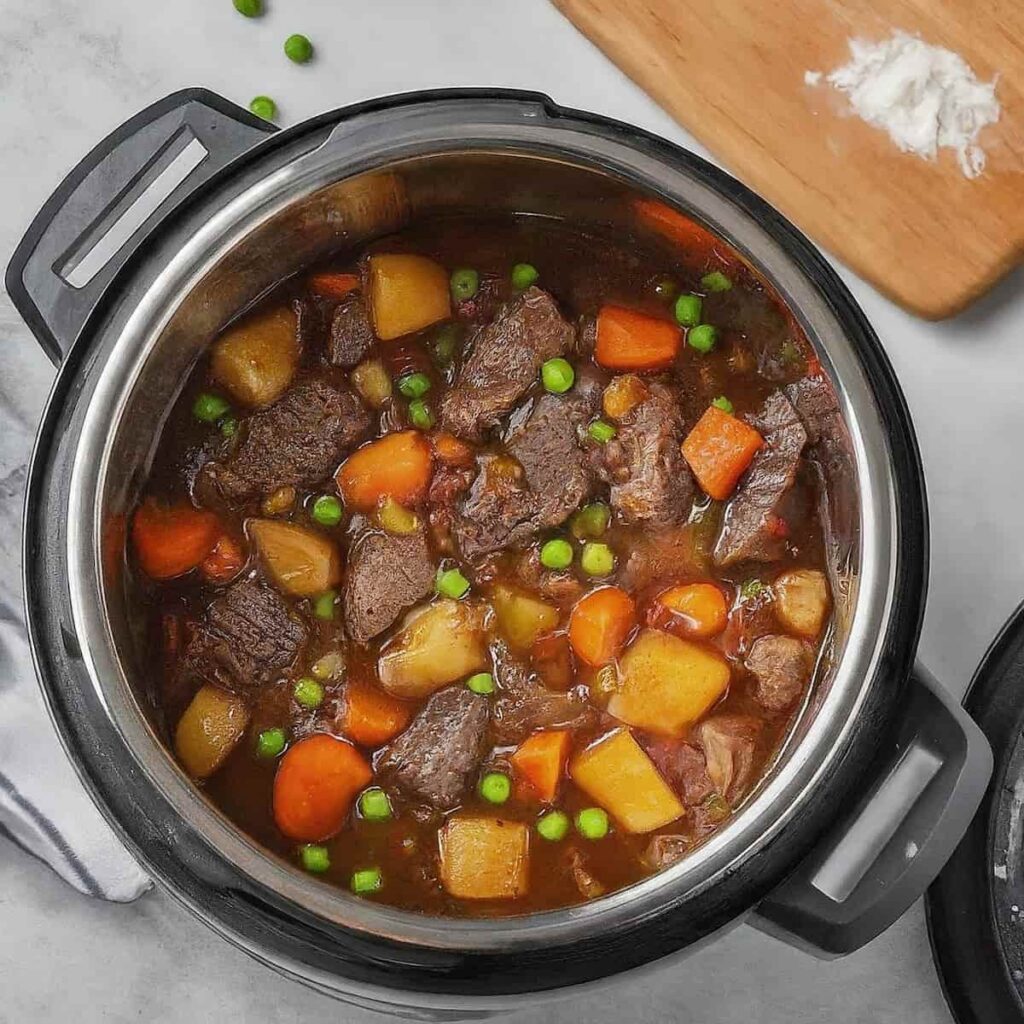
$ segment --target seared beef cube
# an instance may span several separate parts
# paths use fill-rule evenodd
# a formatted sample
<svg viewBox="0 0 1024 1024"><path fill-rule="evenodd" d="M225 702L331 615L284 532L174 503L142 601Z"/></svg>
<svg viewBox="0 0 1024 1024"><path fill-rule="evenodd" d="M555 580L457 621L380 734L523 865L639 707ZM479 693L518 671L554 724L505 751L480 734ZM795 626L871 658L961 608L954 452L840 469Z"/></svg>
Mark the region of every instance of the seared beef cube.
<svg viewBox="0 0 1024 1024"><path fill-rule="evenodd" d="M364 359L376 340L365 302L359 292L354 292L342 300L336 308L331 321L331 328L327 348L327 361L331 364L347 370L353 368Z"/></svg>
<svg viewBox="0 0 1024 1024"><path fill-rule="evenodd" d="M494 321L478 330L469 343L469 353L458 374L454 385L441 402L441 418L444 428L457 435L472 440L480 440L487 429L497 424L503 415L509 412L537 379L542 363L569 350L574 336L573 328L563 319L550 295L536 287L531 287L503 307Z"/></svg>
<svg viewBox="0 0 1024 1024"><path fill-rule="evenodd" d="M384 748L376 762L376 769L379 774L393 778L396 784L413 798L422 800L438 809L449 809L457 805L480 763L489 710L489 700L460 684L442 690L432 696L405 731Z"/></svg>
<svg viewBox="0 0 1024 1024"><path fill-rule="evenodd" d="M811 664L810 651L804 643L794 638L780 635L762 636L755 642L746 658L746 667L756 678L755 697L760 705L770 711L783 711L791 707L801 694L810 676Z"/></svg>
<svg viewBox="0 0 1024 1024"><path fill-rule="evenodd" d="M470 486L474 478L474 470L468 467L456 466L436 465L428 494L429 519L432 538L437 549L445 554L453 554L455 549L452 534L456 513L456 501Z"/></svg>
<svg viewBox="0 0 1024 1024"><path fill-rule="evenodd" d="M242 438L232 455L223 463L208 463L203 470L223 497L232 502L242 502L257 497L263 497L283 486L307 488L329 477L352 448L366 437L371 427L370 415L355 394L345 386L335 386L320 379L310 379L294 385L273 405L252 415L244 426Z"/></svg>
<svg viewBox="0 0 1024 1024"><path fill-rule="evenodd" d="M688 577L703 575L704 566L697 544L697 537L693 526L689 524L669 527L654 533L645 532L636 537L630 547L622 575L622 586L630 590L639 591L661 582L677 582Z"/></svg>
<svg viewBox="0 0 1024 1024"><path fill-rule="evenodd" d="M764 437L765 444L758 452L725 511L723 526L714 553L715 563L724 567L746 561L776 561L785 551L785 522L780 514L784 501L795 482L808 435L794 407L780 390L767 398L762 411L753 424Z"/></svg>
<svg viewBox="0 0 1024 1024"><path fill-rule="evenodd" d="M592 413L592 396L571 394L563 396L544 394L509 429L505 443L513 460L486 454L479 459L479 473L467 497L460 504L454 527L455 538L464 557L472 558L506 547L530 542L540 531L561 525L586 497L591 488L591 477L586 456L578 442L578 434Z"/></svg>
<svg viewBox="0 0 1024 1024"><path fill-rule="evenodd" d="M343 597L344 618L348 635L357 643L364 643L388 629L403 613L428 595L433 589L436 570L427 545L425 531L422 527L410 535L393 535L369 526L357 535L349 550Z"/></svg>
<svg viewBox="0 0 1024 1024"><path fill-rule="evenodd" d="M253 580L244 580L227 587L208 608L203 619L194 627L183 657L183 671L188 677L241 693L251 692L289 673L303 653L309 636L306 626L276 591Z"/></svg>
<svg viewBox="0 0 1024 1024"><path fill-rule="evenodd" d="M646 751L661 774L688 807L699 805L716 790L708 775L705 756L702 750L692 744L673 739L659 738L645 743Z"/></svg>
<svg viewBox="0 0 1024 1024"><path fill-rule="evenodd" d="M705 720L697 729L698 737L702 745L706 759L708 776L719 794L731 803L736 803L744 794L754 772L756 750L763 722L750 716L734 714L721 714Z"/></svg>
<svg viewBox="0 0 1024 1024"><path fill-rule="evenodd" d="M500 743L519 743L535 730L563 728L570 729L584 727L592 723L596 712L584 697L577 693L548 690L531 672L505 654L499 660L497 675L499 693L493 707L492 720L496 737Z"/></svg>
<svg viewBox="0 0 1024 1024"><path fill-rule="evenodd" d="M603 479L611 485L610 494L611 503L626 524L641 523L659 527L681 522L689 516L695 491L693 476L681 453L683 426L677 399L666 386L654 383L648 386L649 395L628 413L620 423L617 436L601 449L598 464Z"/></svg>

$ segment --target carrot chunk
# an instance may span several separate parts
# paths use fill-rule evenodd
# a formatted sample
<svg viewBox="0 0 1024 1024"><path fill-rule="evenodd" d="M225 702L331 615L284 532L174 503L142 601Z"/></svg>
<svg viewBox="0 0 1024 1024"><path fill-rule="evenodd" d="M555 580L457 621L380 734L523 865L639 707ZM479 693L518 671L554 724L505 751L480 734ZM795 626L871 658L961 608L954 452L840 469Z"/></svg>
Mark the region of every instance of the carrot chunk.
<svg viewBox="0 0 1024 1024"><path fill-rule="evenodd" d="M682 452L702 488L708 495L717 500L724 500L730 496L739 480L764 442L762 437L756 430L732 415L712 405L706 411L683 442Z"/></svg>
<svg viewBox="0 0 1024 1024"><path fill-rule="evenodd" d="M679 245L694 263L702 262L724 248L715 235L699 224L680 212L657 200L645 198L634 199L633 207L640 221L648 227L670 241Z"/></svg>
<svg viewBox="0 0 1024 1024"><path fill-rule="evenodd" d="M519 746L511 756L511 763L516 774L527 783L531 791L542 801L548 803L555 801L570 747L570 733L564 729L534 733Z"/></svg>
<svg viewBox="0 0 1024 1024"><path fill-rule="evenodd" d="M347 505L354 510L366 513L374 511L380 499L389 496L406 507L419 503L427 493L432 470L432 454L429 442L418 431L408 430L402 432L389 434L358 449L342 465L337 474L337 483Z"/></svg>
<svg viewBox="0 0 1024 1024"><path fill-rule="evenodd" d="M357 275L348 273L328 272L313 274L309 281L309 287L315 293L328 299L339 300L360 287L360 280Z"/></svg>
<svg viewBox="0 0 1024 1024"><path fill-rule="evenodd" d="M411 718L412 706L385 693L375 687L363 683L351 682L346 689L342 711L339 721L340 728L347 737L360 745L373 748L382 745L404 730Z"/></svg>
<svg viewBox="0 0 1024 1024"><path fill-rule="evenodd" d="M438 460L446 465L459 466L472 466L474 459L474 452L473 447L445 431L439 431L433 435L432 442L434 453Z"/></svg>
<svg viewBox="0 0 1024 1024"><path fill-rule="evenodd" d="M576 605L571 614L569 624L569 639L575 653L584 662L593 667L600 667L610 662L616 655L635 624L636 610L634 601L624 590L613 586L599 588L584 596Z"/></svg>
<svg viewBox="0 0 1024 1024"><path fill-rule="evenodd" d="M275 778L273 790L273 813L278 828L290 838L307 842L319 842L330 838L341 829L354 797L372 779L372 770L359 752L350 744L327 734L322 733L310 736L291 747L281 760Z"/></svg>
<svg viewBox="0 0 1024 1024"><path fill-rule="evenodd" d="M149 499L135 511L132 526L132 537L137 559L144 572L153 579L169 579L183 574L197 567L212 549L222 531L216 515L184 504L171 507L162 506L153 499Z"/></svg>
<svg viewBox="0 0 1024 1024"><path fill-rule="evenodd" d="M606 368L620 370L651 370L663 368L671 363L678 353L682 339L681 330L674 324L617 305L604 305L598 314L595 356L598 363Z"/></svg>
<svg viewBox="0 0 1024 1024"><path fill-rule="evenodd" d="M238 575L245 563L245 552L239 541L227 534L222 534L216 542L213 548L200 564L200 570L203 576L213 582L227 582Z"/></svg>
<svg viewBox="0 0 1024 1024"><path fill-rule="evenodd" d="M728 609L725 598L720 588L710 583L698 583L673 587L659 595L658 602L681 620L682 631L685 635L695 638L708 638L718 635L725 629L728 619Z"/></svg>

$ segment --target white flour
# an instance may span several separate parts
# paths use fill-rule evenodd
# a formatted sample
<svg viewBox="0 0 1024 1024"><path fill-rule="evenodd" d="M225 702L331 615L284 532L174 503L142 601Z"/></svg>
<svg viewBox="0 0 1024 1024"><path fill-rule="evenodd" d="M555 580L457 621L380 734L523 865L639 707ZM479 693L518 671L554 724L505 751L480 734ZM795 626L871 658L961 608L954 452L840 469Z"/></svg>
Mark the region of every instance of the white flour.
<svg viewBox="0 0 1024 1024"><path fill-rule="evenodd" d="M901 150L934 161L941 146L955 149L963 175L976 178L985 167L985 154L976 141L980 129L999 120L1000 106L995 97L996 80L982 83L961 56L950 50L930 44L899 30L889 38L876 43L850 39L851 61L828 74L827 82L847 95L854 112L869 124L885 130ZM818 85L820 72L806 72L805 84Z"/></svg>

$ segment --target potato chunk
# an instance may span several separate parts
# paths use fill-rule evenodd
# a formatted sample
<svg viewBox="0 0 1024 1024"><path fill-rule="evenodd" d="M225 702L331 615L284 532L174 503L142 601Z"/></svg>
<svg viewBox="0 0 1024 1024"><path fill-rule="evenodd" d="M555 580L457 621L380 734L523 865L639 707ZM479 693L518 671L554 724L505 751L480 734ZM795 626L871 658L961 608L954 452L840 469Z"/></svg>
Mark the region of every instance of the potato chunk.
<svg viewBox="0 0 1024 1024"><path fill-rule="evenodd" d="M513 648L522 651L528 650L541 635L556 628L559 621L559 612L557 608L524 590L504 583L499 583L492 589L491 603L495 613L498 630Z"/></svg>
<svg viewBox="0 0 1024 1024"><path fill-rule="evenodd" d="M680 736L721 698L730 683L730 668L723 658L702 646L653 629L642 631L620 659L618 685L608 704L609 713L630 725L664 735Z"/></svg>
<svg viewBox="0 0 1024 1024"><path fill-rule="evenodd" d="M284 591L295 596L306 597L318 595L336 585L341 580L341 565L336 545L328 538L314 531L276 520L254 519L248 521L247 528L256 546L259 555L273 581Z"/></svg>
<svg viewBox="0 0 1024 1024"><path fill-rule="evenodd" d="M381 340L391 340L414 332L450 317L449 277L445 270L432 260L414 254L378 254L369 258L369 297L375 333Z"/></svg>
<svg viewBox="0 0 1024 1024"><path fill-rule="evenodd" d="M599 740L576 756L569 767L573 779L593 800L606 809L624 831L634 833L646 833L673 821L684 813L683 806L628 729L618 729Z"/></svg>
<svg viewBox="0 0 1024 1024"><path fill-rule="evenodd" d="M290 384L298 362L299 350L294 312L286 307L279 307L250 316L227 330L215 343L212 350L211 371L213 378L230 392L235 399L249 406L265 406L276 400Z"/></svg>
<svg viewBox="0 0 1024 1024"><path fill-rule="evenodd" d="M174 747L178 757L189 774L194 778L203 779L213 774L223 763L242 737L248 725L249 713L247 705L238 697L214 686L204 686L196 694L179 721L175 733Z"/></svg>
<svg viewBox="0 0 1024 1024"><path fill-rule="evenodd" d="M394 696L413 699L426 697L447 684L489 667L482 615L479 609L453 600L441 600L413 613L407 617L401 629L385 647L379 659L378 672L381 686Z"/></svg>
<svg viewBox="0 0 1024 1024"><path fill-rule="evenodd" d="M521 822L475 817L454 817L439 832L441 882L449 894L464 899L504 899L522 896L528 891L529 873L529 828Z"/></svg>
<svg viewBox="0 0 1024 1024"><path fill-rule="evenodd" d="M777 618L783 627L803 637L814 638L820 633L830 606L828 585L824 574L818 570L798 569L782 573L773 584L775 599L774 605Z"/></svg>

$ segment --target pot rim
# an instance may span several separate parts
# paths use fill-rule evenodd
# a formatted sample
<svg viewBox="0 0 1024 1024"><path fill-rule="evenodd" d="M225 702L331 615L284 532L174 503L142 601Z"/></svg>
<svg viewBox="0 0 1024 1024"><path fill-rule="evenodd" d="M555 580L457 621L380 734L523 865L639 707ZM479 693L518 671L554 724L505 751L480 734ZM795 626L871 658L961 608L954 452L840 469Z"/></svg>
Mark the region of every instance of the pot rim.
<svg viewBox="0 0 1024 1024"><path fill-rule="evenodd" d="M145 299L124 322L118 349L99 371L74 448L67 517L67 581L75 635L96 692L136 764L165 801L264 897L271 895L282 911L390 941L450 953L473 951L500 957L540 946L572 946L584 928L632 932L643 922L719 885L748 860L780 845L805 850L820 828L804 824L802 843L779 836L796 822L822 782L835 778L847 760L862 766L881 739L859 737L860 754L851 757L851 741L865 706L891 707L916 645L922 607L924 514L920 467L906 409L879 344L841 282L794 228L744 188L695 156L630 126L559 107L534 94L493 94L475 91L403 96L343 110L262 143L218 176L222 184L244 163L252 165L318 124L338 124L321 146L281 166L230 200L204 223L146 287ZM783 767L723 830L675 867L593 903L566 910L483 921L427 917L367 903L300 873L246 838L207 805L142 721L116 657L98 588L99 504L111 440L131 386L178 300L238 238L306 192L374 166L392 165L410 143L422 146L425 114L442 115L426 138L453 151L507 144L508 133L528 127L529 142L512 142L602 170L697 214L764 272L801 323L840 388L861 486L861 589L847 647L817 718ZM367 143L369 162L335 174L339 145L350 157L360 131L371 133L385 120L388 126L388 145ZM33 461L32 482L38 482L37 463L48 458L46 436L78 360L70 359L58 379ZM52 680L39 658L44 689L62 735L74 728L54 698ZM164 763L143 763L136 752L154 741ZM31 607L38 588L26 557L26 595ZM158 877L167 874L143 849L141 858ZM26 514L26 551L31 550L33 517ZM46 641L33 629L34 650ZM127 828L137 851L139 837ZM780 264L768 271L769 256Z"/></svg>

